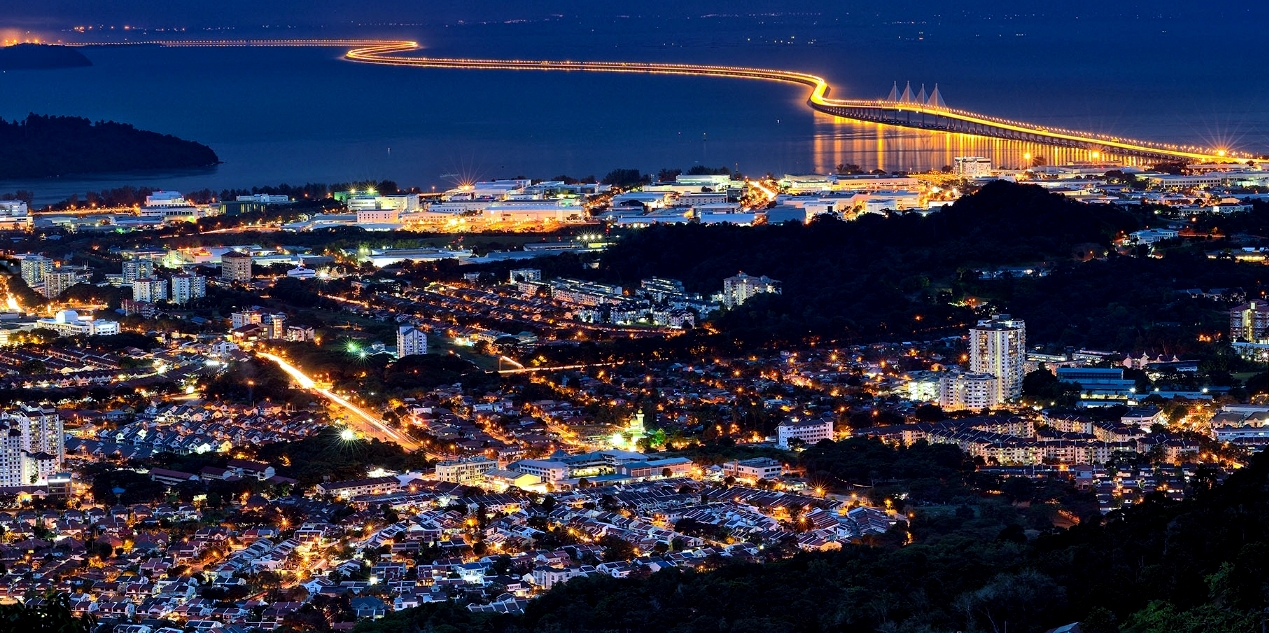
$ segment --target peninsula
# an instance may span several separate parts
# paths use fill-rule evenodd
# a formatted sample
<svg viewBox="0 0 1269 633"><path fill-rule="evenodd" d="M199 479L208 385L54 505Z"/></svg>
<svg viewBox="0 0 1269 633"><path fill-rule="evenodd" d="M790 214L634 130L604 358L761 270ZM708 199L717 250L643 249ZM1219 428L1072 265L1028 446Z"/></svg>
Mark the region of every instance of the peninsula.
<svg viewBox="0 0 1269 633"><path fill-rule="evenodd" d="M0 71L17 70L40 70L92 66L92 61L76 48L58 45L23 43L0 48Z"/></svg>
<svg viewBox="0 0 1269 633"><path fill-rule="evenodd" d="M30 113L24 120L6 121L0 118L0 144L7 148L0 158L0 179L35 178L76 174L104 173L154 169L194 168L217 164L220 160L212 149L202 144L159 133L137 129L128 124L106 121L92 122L86 118L35 115Z"/></svg>

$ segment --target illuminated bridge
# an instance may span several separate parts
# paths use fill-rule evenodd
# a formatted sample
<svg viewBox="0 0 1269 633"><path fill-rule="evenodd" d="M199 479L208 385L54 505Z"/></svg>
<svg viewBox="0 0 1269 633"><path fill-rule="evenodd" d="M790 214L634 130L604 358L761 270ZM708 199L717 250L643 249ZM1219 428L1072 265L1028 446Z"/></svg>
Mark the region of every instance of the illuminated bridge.
<svg viewBox="0 0 1269 633"><path fill-rule="evenodd" d="M840 118L908 128L965 134L1087 150L1106 155L1149 159L1220 162L1255 157L1227 149L1160 143L1065 129L1005 119L947 107L935 93L930 99L912 98L908 89L902 97L894 95L887 99L838 99L828 97L831 87L822 77L794 71L711 65L589 61L506 60L426 57L415 54L422 48L412 41L323 40L217 40L213 41L156 41L131 43L171 46L239 47L243 46L304 47L326 46L348 48L344 58L357 62L382 65L483 70L523 70L685 75L757 80L799 84L811 90L806 103L814 110Z"/></svg>

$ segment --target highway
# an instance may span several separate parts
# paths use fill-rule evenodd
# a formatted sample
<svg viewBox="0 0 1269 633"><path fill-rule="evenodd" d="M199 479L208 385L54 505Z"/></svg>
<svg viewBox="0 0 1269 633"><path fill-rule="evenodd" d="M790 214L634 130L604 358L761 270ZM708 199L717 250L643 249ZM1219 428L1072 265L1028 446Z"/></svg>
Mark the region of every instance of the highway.
<svg viewBox="0 0 1269 633"><path fill-rule="evenodd" d="M386 425L384 421L330 390L321 387L310 377L281 357L267 352L256 352L259 356L275 363L304 389L311 390L351 413L350 420L351 426L364 435L396 443L408 450L418 450L422 445L404 434Z"/></svg>
<svg viewBox="0 0 1269 633"><path fill-rule="evenodd" d="M561 71L702 76L792 83L810 89L807 104L813 109L836 117L903 127L991 137L1086 149L1107 156L1129 156L1170 160L1213 162L1256 158L1250 154L1230 149L1161 143L1045 126L986 115L913 100L853 99L830 98L831 85L824 79L811 74L785 70L713 65L561 60L526 60L425 57L417 54L423 49L416 42L400 40L190 40L128 42L173 47L347 47L345 58L355 62L382 65L452 69Z"/></svg>

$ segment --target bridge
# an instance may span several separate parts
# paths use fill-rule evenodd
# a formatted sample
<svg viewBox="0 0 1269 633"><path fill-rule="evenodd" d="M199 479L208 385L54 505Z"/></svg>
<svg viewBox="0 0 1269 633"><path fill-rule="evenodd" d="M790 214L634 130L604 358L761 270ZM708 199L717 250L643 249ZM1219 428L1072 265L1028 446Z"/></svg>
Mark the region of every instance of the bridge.
<svg viewBox="0 0 1269 633"><path fill-rule="evenodd" d="M811 74L794 71L733 66L634 62L489 59L425 57L417 54L422 49L416 42L391 40L193 40L133 42L127 44L146 44L175 47L233 47L252 46L275 47L308 47L323 46L348 48L344 58L355 62L381 65L456 69L562 71L701 76L778 82L800 85L809 89L807 104L813 110L844 119L915 129L964 134L1087 150L1102 155L1171 161L1224 162L1255 159L1254 155L1229 149L1162 143L1053 127L996 117L946 106L937 90L928 97L913 97L909 86L900 97L895 90L887 99L839 99L830 97L831 86L825 79Z"/></svg>

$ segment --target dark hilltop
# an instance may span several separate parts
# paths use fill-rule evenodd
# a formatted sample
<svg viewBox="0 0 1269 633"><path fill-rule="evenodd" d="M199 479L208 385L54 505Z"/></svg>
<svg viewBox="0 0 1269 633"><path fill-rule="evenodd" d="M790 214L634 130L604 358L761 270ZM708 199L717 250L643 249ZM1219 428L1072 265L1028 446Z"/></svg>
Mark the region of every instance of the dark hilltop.
<svg viewBox="0 0 1269 633"><path fill-rule="evenodd" d="M17 70L41 70L92 66L92 61L75 48L65 46L23 43L0 48L0 71Z"/></svg>

